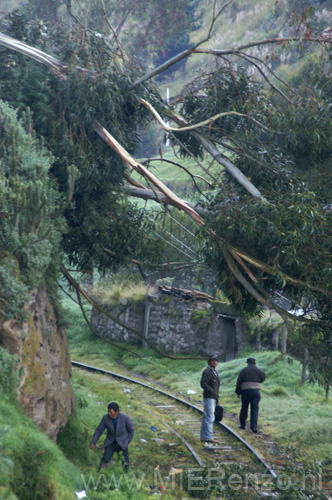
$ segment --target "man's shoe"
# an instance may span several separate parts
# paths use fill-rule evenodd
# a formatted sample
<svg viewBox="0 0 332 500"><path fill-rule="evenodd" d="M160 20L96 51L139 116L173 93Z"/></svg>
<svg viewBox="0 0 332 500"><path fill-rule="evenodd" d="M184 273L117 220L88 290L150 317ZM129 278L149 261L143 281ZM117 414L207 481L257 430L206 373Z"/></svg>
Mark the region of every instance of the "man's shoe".
<svg viewBox="0 0 332 500"><path fill-rule="evenodd" d="M99 473L100 471L101 470L107 467L107 463L103 462L103 460L101 460L98 470Z"/></svg>
<svg viewBox="0 0 332 500"><path fill-rule="evenodd" d="M218 442L217 440L212 438L213 439L207 440L200 440L203 442L215 444L219 443Z"/></svg>
<svg viewBox="0 0 332 500"><path fill-rule="evenodd" d="M257 433L257 428L252 428L252 432L255 433Z"/></svg>
<svg viewBox="0 0 332 500"><path fill-rule="evenodd" d="M245 426L239 426L240 429L245 430Z"/></svg>

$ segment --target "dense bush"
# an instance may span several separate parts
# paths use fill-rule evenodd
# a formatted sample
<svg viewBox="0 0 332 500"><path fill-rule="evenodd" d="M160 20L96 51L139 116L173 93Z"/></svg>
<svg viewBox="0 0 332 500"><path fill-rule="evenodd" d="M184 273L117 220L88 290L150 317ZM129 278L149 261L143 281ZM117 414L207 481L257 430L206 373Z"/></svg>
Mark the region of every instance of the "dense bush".
<svg viewBox="0 0 332 500"><path fill-rule="evenodd" d="M20 308L27 296L27 292L38 285L46 276L50 277L55 275L61 258L60 242L65 229L65 221L61 214L62 198L49 174L53 159L40 142L36 140L31 130L31 118L28 112L25 116L25 123L17 118L16 113L4 102L0 100L0 147L1 153L0 178L0 255L1 313L8 317L13 316Z"/></svg>

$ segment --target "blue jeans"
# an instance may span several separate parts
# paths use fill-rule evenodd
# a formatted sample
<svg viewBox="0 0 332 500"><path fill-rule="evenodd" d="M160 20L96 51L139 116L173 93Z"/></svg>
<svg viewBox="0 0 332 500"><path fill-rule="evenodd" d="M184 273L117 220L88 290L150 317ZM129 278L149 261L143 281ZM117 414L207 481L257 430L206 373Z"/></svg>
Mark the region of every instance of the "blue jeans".
<svg viewBox="0 0 332 500"><path fill-rule="evenodd" d="M208 441L213 438L213 424L215 419L215 415L216 399L204 398L204 411L201 425L201 429L200 436L201 440Z"/></svg>

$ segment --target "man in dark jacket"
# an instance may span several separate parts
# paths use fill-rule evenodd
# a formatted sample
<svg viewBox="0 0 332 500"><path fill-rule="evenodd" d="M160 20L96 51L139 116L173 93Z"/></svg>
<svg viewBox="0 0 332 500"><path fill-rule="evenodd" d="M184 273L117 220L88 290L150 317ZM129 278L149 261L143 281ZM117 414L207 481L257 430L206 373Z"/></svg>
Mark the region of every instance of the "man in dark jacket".
<svg viewBox="0 0 332 500"><path fill-rule="evenodd" d="M208 360L208 365L202 375L200 384L203 390L204 411L201 426L200 437L202 441L213 443L218 443L213 437L213 423L215 419L215 409L219 396L219 390L220 382L219 375L216 369L218 362L217 356L211 355Z"/></svg>
<svg viewBox="0 0 332 500"><path fill-rule="evenodd" d="M250 427L253 433L257 433L257 426L259 409L260 393L261 385L264 381L266 377L264 371L257 367L255 358L251 357L247 359L247 366L241 370L238 377L235 391L239 399L240 395L242 404L240 415L240 428L245 429L248 412L248 408L250 403Z"/></svg>
<svg viewBox="0 0 332 500"><path fill-rule="evenodd" d="M105 430L107 431L106 438L104 442L104 454L99 466L98 472L105 467L110 460L115 452L123 452L126 468L128 470L129 464L128 444L132 441L134 434L134 427L130 417L123 413L119 412L119 405L113 402L108 405L108 414L104 415L93 436L91 441L90 448L92 449L95 447L96 443Z"/></svg>

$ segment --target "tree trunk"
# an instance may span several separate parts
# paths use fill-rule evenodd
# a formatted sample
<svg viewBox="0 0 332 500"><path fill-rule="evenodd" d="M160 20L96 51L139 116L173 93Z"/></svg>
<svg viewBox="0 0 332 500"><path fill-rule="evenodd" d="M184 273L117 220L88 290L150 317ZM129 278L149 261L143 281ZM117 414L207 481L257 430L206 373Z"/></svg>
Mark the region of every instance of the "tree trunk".
<svg viewBox="0 0 332 500"><path fill-rule="evenodd" d="M256 332L256 337L255 341L256 345L256 350L257 352L261 352L262 348L261 343L261 328L259 327L257 327Z"/></svg>
<svg viewBox="0 0 332 500"><path fill-rule="evenodd" d="M326 385L325 396L326 401L328 401L329 395L330 384L329 383Z"/></svg>
<svg viewBox="0 0 332 500"><path fill-rule="evenodd" d="M86 288L88 293L92 293L91 292L93 288L94 282L93 270L89 270L91 271L87 271L86 276Z"/></svg>
<svg viewBox="0 0 332 500"><path fill-rule="evenodd" d="M285 324L282 329L281 340L281 352L283 357L285 357L287 350L287 338L288 332L287 327Z"/></svg>
<svg viewBox="0 0 332 500"><path fill-rule="evenodd" d="M272 333L272 350L276 351L278 350L279 338L279 333L278 329L274 329Z"/></svg>
<svg viewBox="0 0 332 500"><path fill-rule="evenodd" d="M303 357L302 368L301 385L304 385L306 381L306 373L308 358L308 350L306 347L304 350L304 355Z"/></svg>

